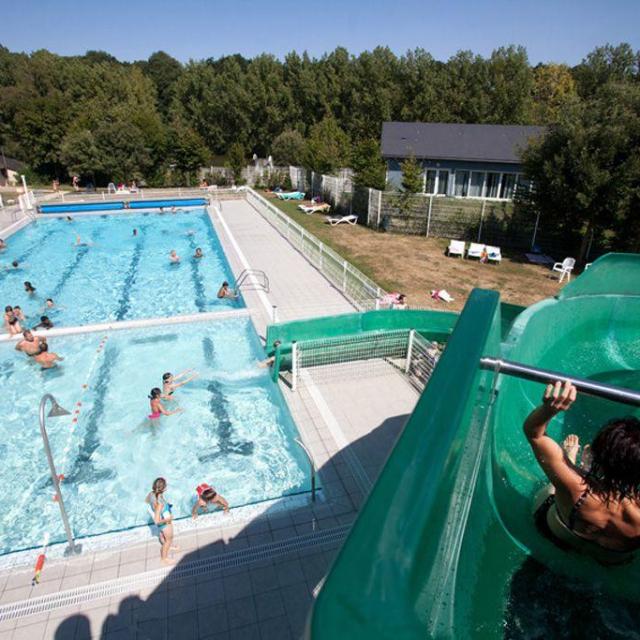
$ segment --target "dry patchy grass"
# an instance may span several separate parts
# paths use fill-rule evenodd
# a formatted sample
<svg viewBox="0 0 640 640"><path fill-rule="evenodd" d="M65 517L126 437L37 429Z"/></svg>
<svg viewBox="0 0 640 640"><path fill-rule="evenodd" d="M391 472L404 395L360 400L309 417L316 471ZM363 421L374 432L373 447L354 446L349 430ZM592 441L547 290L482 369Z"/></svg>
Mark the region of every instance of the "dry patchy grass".
<svg viewBox="0 0 640 640"><path fill-rule="evenodd" d="M525 306L555 295L561 287L556 279L550 278L550 268L527 263L522 253L503 251L503 259L500 265L486 264L473 260L446 257L444 253L449 240L378 232L360 225L354 226L343 224L334 227L327 224L323 214L307 215L296 209L299 202L284 202L274 198L273 203L387 290L406 293L409 307L432 308L458 310L462 308L472 289L476 287L500 291L502 301ZM456 299L450 305L430 299L429 294L432 289L445 289Z"/></svg>

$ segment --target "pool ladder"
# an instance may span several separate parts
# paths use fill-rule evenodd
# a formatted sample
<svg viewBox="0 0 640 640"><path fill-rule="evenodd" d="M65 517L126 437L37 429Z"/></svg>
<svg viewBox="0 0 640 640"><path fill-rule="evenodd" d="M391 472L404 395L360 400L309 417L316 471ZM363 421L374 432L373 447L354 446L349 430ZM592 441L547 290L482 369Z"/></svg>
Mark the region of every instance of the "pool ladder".
<svg viewBox="0 0 640 640"><path fill-rule="evenodd" d="M263 270L253 269L244 269L237 277L234 284L234 291L239 291L243 288L251 290L262 290L269 294L270 288L269 279L267 275Z"/></svg>

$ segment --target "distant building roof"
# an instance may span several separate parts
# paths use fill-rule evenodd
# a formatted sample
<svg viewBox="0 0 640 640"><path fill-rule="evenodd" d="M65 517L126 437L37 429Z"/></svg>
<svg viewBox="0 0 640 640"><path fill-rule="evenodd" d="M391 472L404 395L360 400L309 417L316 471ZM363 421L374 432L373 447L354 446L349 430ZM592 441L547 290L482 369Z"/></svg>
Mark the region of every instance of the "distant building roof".
<svg viewBox="0 0 640 640"><path fill-rule="evenodd" d="M545 128L536 126L432 123L406 122L384 122L382 130L382 155L386 158L404 158L413 154L416 158L445 159L471 161L519 163L522 150L527 146L530 139L544 134Z"/></svg>
<svg viewBox="0 0 640 640"><path fill-rule="evenodd" d="M19 171L23 169L25 165L24 163L16 159L0 155L0 169L5 169L13 171Z"/></svg>

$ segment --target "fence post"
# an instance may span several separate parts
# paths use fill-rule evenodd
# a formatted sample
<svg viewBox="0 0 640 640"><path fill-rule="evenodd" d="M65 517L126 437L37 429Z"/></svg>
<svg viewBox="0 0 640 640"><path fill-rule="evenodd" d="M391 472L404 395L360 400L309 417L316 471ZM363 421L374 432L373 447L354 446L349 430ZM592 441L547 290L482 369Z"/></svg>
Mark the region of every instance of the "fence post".
<svg viewBox="0 0 640 640"><path fill-rule="evenodd" d="M343 265L343 278L342 291L346 293L346 286L347 266L347 262L348 261L344 260Z"/></svg>
<svg viewBox="0 0 640 640"><path fill-rule="evenodd" d="M407 352L405 367L405 373L407 374L409 373L412 357L412 352L414 340L415 330L411 329L409 333Z"/></svg>
<svg viewBox="0 0 640 640"><path fill-rule="evenodd" d="M371 225L371 201L372 189L368 188L367 210L367 226L370 227Z"/></svg>
<svg viewBox="0 0 640 640"><path fill-rule="evenodd" d="M273 304L275 305L272 305L272 321L274 324L278 322L278 316L277 305Z"/></svg>
<svg viewBox="0 0 640 640"><path fill-rule="evenodd" d="M321 241L319 244L319 269L322 273L323 267L323 244Z"/></svg>
<svg viewBox="0 0 640 640"><path fill-rule="evenodd" d="M287 240L289 240L290 232L290 218L287 217L287 225L286 236Z"/></svg>
<svg viewBox="0 0 640 640"><path fill-rule="evenodd" d="M539 210L538 210L534 227L534 229L531 242L531 249L533 250L534 247L538 229L540 214Z"/></svg>
<svg viewBox="0 0 640 640"><path fill-rule="evenodd" d="M380 226L381 205L381 193L379 190L378 195L378 206L377 217L376 228L379 228Z"/></svg>
<svg viewBox="0 0 640 640"><path fill-rule="evenodd" d="M590 238L585 256L588 259L590 255L594 238L594 230L592 227Z"/></svg>
<svg viewBox="0 0 640 640"><path fill-rule="evenodd" d="M482 232L483 222L485 210L486 201L482 200L481 212L479 229L478 232L477 242L480 243L481 236Z"/></svg>
<svg viewBox="0 0 640 640"><path fill-rule="evenodd" d="M291 355L292 359L291 369L292 377L291 387L292 391L296 391L297 386L298 368L297 358L298 352L297 342L293 340L292 345Z"/></svg>
<svg viewBox="0 0 640 640"><path fill-rule="evenodd" d="M428 239L429 235L430 228L431 212L432 214L433 195L431 195L429 201L428 214L427 219L427 223L426 236Z"/></svg>

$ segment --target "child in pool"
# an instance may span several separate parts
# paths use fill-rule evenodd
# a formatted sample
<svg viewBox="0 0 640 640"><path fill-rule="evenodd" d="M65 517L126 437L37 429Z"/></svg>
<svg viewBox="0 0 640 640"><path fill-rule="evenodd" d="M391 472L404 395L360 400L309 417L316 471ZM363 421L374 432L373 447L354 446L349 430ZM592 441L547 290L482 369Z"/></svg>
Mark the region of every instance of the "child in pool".
<svg viewBox="0 0 640 640"><path fill-rule="evenodd" d="M165 409L161 402L162 392L160 388L153 388L148 396L150 400L150 409L151 413L147 416L151 420L159 419L161 415L170 416L181 412L184 410L180 408L170 411Z"/></svg>
<svg viewBox="0 0 640 640"><path fill-rule="evenodd" d="M196 519L201 508L207 513L210 504L216 505L222 508L225 514L229 514L229 505L226 499L218 493L217 493L215 489L206 483L201 483L196 489L197 498L192 510L192 518Z"/></svg>
<svg viewBox="0 0 640 640"><path fill-rule="evenodd" d="M170 399L176 389L190 382L198 377L198 373L191 370L187 370L174 376L171 372L164 373L162 377L163 382L162 399ZM192 375L183 380L181 379L190 374Z"/></svg>

